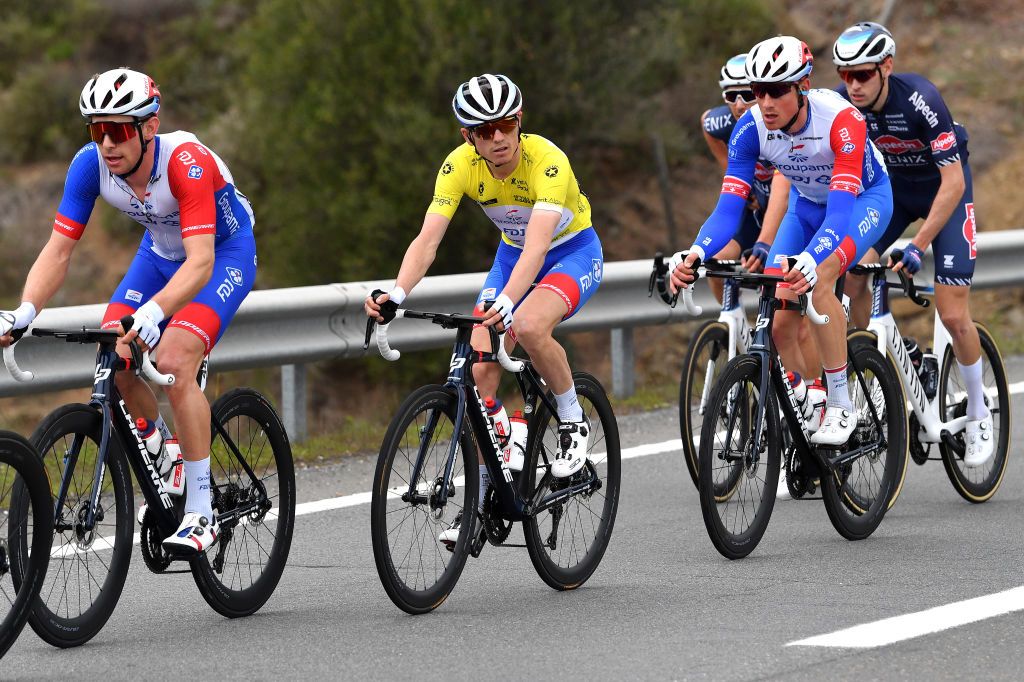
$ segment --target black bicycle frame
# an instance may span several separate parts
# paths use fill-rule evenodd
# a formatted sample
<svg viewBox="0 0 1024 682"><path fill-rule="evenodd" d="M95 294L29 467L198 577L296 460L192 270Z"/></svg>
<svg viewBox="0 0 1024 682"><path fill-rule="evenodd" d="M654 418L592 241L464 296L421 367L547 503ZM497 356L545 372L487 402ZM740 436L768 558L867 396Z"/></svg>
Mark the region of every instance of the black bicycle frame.
<svg viewBox="0 0 1024 682"><path fill-rule="evenodd" d="M110 337L108 332L84 330L80 333L57 333L66 336L68 341L85 339L99 343L93 389L89 405L101 411L103 425L93 480L92 493L83 526L86 531L91 531L95 526L101 488L113 432L134 473L146 501L160 532L169 535L175 531L178 523L174 500L162 488L160 476L146 447L134 425L132 417L117 389L114 378L118 371L131 371L138 363L136 357L129 362L121 358L115 350L116 337ZM71 529L76 520L72 518L72 524L62 523L62 512L71 477L84 441L83 434L76 434L69 450L65 452L61 484L55 504L55 527L58 531ZM262 499L266 500L266 488L251 469L224 428L215 417L211 416L212 427L224 440L242 468L256 485ZM218 516L218 522L223 526L231 527L237 520L262 506L258 499ZM36 330L38 335L56 335L44 330ZM211 490L215 490L216 486L211 474Z"/></svg>
<svg viewBox="0 0 1024 682"><path fill-rule="evenodd" d="M520 475L517 479L499 455L500 448L494 428L472 376L472 365L479 362L497 362L497 354L474 351L470 342L472 327L459 324L445 387L454 390L458 396L453 436L448 452L443 479L445 483L438 492L438 504L444 505L447 501L456 460L463 426L467 417L483 454L484 463L501 505L501 516L510 521L519 521L534 515L570 496L591 488L597 478L593 465L587 462L591 475L590 480L572 485L546 496L542 496L543 485L537 485L533 498L527 500L530 476ZM552 415L557 415L557 407L547 395L540 378L531 363L525 363L524 371L517 373L516 377L525 401L524 409L528 420L536 410L538 400L544 403ZM408 497L412 499L417 497L415 488L422 472L426 446L431 440L440 416L439 411L433 411L421 436L419 452L411 473ZM491 330L492 347L496 348L499 341L496 333ZM544 478L550 477L550 471L545 471Z"/></svg>

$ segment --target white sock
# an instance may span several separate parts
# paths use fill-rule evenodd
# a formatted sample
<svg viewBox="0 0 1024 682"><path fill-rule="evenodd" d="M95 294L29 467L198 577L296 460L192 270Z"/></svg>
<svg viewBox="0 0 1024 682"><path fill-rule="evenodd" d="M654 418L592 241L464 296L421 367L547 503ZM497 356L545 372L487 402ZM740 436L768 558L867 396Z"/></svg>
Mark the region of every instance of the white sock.
<svg viewBox="0 0 1024 682"><path fill-rule="evenodd" d="M486 465L480 464L479 467L479 492L477 510L482 512L485 497L490 485L489 474Z"/></svg>
<svg viewBox="0 0 1024 682"><path fill-rule="evenodd" d="M852 411L853 407L852 401L850 397L847 378L847 363L840 367L832 369L825 368L825 373L827 384L827 406L836 405Z"/></svg>
<svg viewBox="0 0 1024 682"><path fill-rule="evenodd" d="M958 368L965 383L968 396L967 417L971 420L982 419L990 413L984 401L984 389L982 377L983 370L981 357L972 365L964 365L957 361Z"/></svg>
<svg viewBox="0 0 1024 682"><path fill-rule="evenodd" d="M555 394L557 405L559 422L578 422L583 420L583 412L578 400L574 384L568 391L562 394Z"/></svg>
<svg viewBox="0 0 1024 682"><path fill-rule="evenodd" d="M195 461L184 460L184 465L186 480L186 489L187 497L185 507L186 513L198 513L212 522L213 517L212 502L210 458L206 456L203 460Z"/></svg>
<svg viewBox="0 0 1024 682"><path fill-rule="evenodd" d="M167 440L173 437L171 430L169 429L161 415L158 414L156 419L154 422L155 426L161 433L164 439Z"/></svg>

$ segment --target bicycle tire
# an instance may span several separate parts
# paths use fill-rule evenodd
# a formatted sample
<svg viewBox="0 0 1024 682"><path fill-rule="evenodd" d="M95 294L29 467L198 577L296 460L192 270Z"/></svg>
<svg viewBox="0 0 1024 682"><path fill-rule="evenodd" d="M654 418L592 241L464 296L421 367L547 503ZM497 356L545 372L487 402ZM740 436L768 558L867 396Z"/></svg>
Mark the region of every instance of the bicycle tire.
<svg viewBox="0 0 1024 682"><path fill-rule="evenodd" d="M977 504L986 502L995 495L1003 479L1007 463L1011 426L1011 403L1005 369L999 349L987 328L975 322L981 342L982 353L991 372L991 376L997 392L998 403L993 410L993 425L998 431L996 449L991 460L976 471L962 469L964 452L962 432L954 437L958 446L955 450L944 442L940 442L939 447L945 470L954 488L965 500ZM943 360L939 380L939 401L940 417L945 421L966 413L966 397L956 405L951 404L949 386L955 359L951 347ZM971 473L982 474L972 480Z"/></svg>
<svg viewBox="0 0 1024 682"><path fill-rule="evenodd" d="M620 489L621 452L616 418L605 391L597 379L585 372L574 372L573 379L578 399L591 428L587 466L568 479L547 478L550 493L560 486L587 480L592 466L602 484L600 488L588 494L578 494L523 521L525 541L532 564L544 583L556 590L571 590L579 587L591 577L599 565L609 544L616 516ZM557 446L557 420L542 402L531 420L525 465L522 474L533 475L529 488L533 492L549 466L548 454Z"/></svg>
<svg viewBox="0 0 1024 682"><path fill-rule="evenodd" d="M776 396L771 390L762 398L757 395L761 363L759 358L749 355L738 355L729 362L712 391L702 425L699 453L699 492L702 515L708 534L715 548L725 557L733 560L745 557L757 547L765 532L775 503L780 467L782 437ZM763 442L757 446L762 456L756 464L751 463L745 451L751 428L736 428L735 419L728 409L722 409L732 402L734 409L737 401L745 405L744 409L756 414L759 410L764 417ZM738 477L737 489L724 500L716 487L716 471L732 478L737 461L743 466L743 475ZM728 522L730 514L734 515L733 521L738 523L740 519L739 509L744 512L743 519L751 519L748 527L738 528ZM751 502L748 516L746 502L748 489ZM719 417L725 417L724 429L719 428ZM739 438L738 448L731 448L735 438ZM716 466L719 460L729 460L721 467ZM724 452L716 452L716 445L721 445ZM721 442L720 433L725 433L725 441Z"/></svg>
<svg viewBox="0 0 1024 682"><path fill-rule="evenodd" d="M9 604L9 609L0 620L0 660L17 639L26 623L46 577L53 530L53 504L48 480L37 451L29 442L19 435L8 431L0 431L0 467L3 471L0 481L0 532L7 542L6 547L0 542L0 587L7 581L3 577L10 572L13 584L13 599L6 585L0 588ZM17 547L17 551L8 551L13 547Z"/></svg>
<svg viewBox="0 0 1024 682"><path fill-rule="evenodd" d="M436 538L454 520L455 515L464 511L475 514L479 483L475 443L467 426L458 437L462 469L457 460L453 469L453 483L461 474L463 478L461 506L451 494L442 508L424 510L419 502L405 503L400 497L409 487L408 477L397 471L398 466L411 469L432 411L440 411L433 435L448 436L448 442L429 442L420 475L423 485L415 484L432 501L436 492L435 482L442 476L454 427L458 399L453 390L439 385L420 387L406 398L391 421L382 443L375 472L371 497L371 537L376 568L383 587L394 604L407 613L420 614L434 610L448 598L459 578L468 558L471 536L476 524L465 518L453 550L450 554ZM441 560L442 570L429 585L425 576L422 585L409 583L409 577L426 572L422 550L424 546L431 547L430 561ZM412 553L412 543L407 552L392 549L392 542L399 544L407 531L419 534L411 540L421 548L419 566L414 570L407 570L406 561ZM411 517L413 526L402 528ZM441 417L448 418L442 425Z"/></svg>
<svg viewBox="0 0 1024 682"><path fill-rule="evenodd" d="M851 360L849 364L851 372L855 366L861 373L870 372L872 377L864 383L878 386L885 404L886 438L885 462L879 468L871 465L877 461L877 453L864 455L821 477L822 498L830 521L839 534L850 541L868 538L879 525L887 510L900 474L906 467L907 445L907 421L904 396L899 379L894 373L891 362L874 347L864 344L850 346ZM869 486L873 479L878 481L874 491L865 491L862 483L866 481ZM860 385L858 376L854 373L849 379L850 384ZM869 466L868 476L863 471Z"/></svg>
<svg viewBox="0 0 1024 682"><path fill-rule="evenodd" d="M253 472L260 478L273 509L251 513L231 529L222 528L217 543L205 553L189 561L194 580L202 596L215 611L228 618L248 616L260 609L272 595L281 578L287 561L293 534L296 497L292 454L289 441L281 420L268 400L254 389L236 388L217 398L210 410L224 428ZM216 513L225 513L240 499L257 495L251 477L237 463L237 457L228 449L221 436L214 430L211 442L211 472L214 496L213 505ZM258 560L259 571L253 572L253 556ZM271 456L265 457L268 445ZM252 456L257 444L260 450Z"/></svg>
<svg viewBox="0 0 1024 682"><path fill-rule="evenodd" d="M62 648L80 646L99 633L111 615L121 595L130 565L134 522L134 496L128 464L116 438L110 438L101 501L102 518L97 521L99 528L85 550L77 542L80 533L74 528L54 532L47 578L29 616L30 627L47 643ZM96 408L82 404L69 404L58 408L45 417L30 438L50 476L51 492L59 490L64 453L77 433L83 436L81 451L74 470L69 473L71 482L64 503L63 516L74 525L76 512L89 497L93 482L95 456L98 452L104 419ZM73 616L68 586L74 581L78 585L78 613ZM106 567L106 574L101 581L92 574ZM116 518L112 524L105 520L112 509ZM83 572L87 575L84 596L81 577ZM102 500L109 495L113 502L105 505ZM88 599L88 606L83 610L80 605ZM100 585L95 592L91 585Z"/></svg>
<svg viewBox="0 0 1024 682"><path fill-rule="evenodd" d="M728 360L728 327L720 321L711 320L704 323L693 336L683 361L679 395L679 408L680 430L685 464L694 486L698 486L698 449L694 441L694 436L699 434L701 425L700 402L705 392L709 392L711 387L707 383L708 361L715 361L715 368L723 367ZM705 359L703 353L705 349L709 349L709 357ZM721 351L725 351L725 356L721 357ZM711 385L715 382L712 376Z"/></svg>
<svg viewBox="0 0 1024 682"><path fill-rule="evenodd" d="M909 465L910 429L910 416L913 410L906 410L908 419L906 432L907 436L907 456L903 456L903 464L900 468L897 482L889 501L888 508L892 509L901 494L906 481L906 477ZM866 344L877 350L877 337L875 333L867 330L861 330L853 329L847 335L848 343L851 348L856 344ZM903 398L903 405L907 405L906 391L901 380L899 367L891 351L887 348L885 356L891 365L893 374L898 380Z"/></svg>

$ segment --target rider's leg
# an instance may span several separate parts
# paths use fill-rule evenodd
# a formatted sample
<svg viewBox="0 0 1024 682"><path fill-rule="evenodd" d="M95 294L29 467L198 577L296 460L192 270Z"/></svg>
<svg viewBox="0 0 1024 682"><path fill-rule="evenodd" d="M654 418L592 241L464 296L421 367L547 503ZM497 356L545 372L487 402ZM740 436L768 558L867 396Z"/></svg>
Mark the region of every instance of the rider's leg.
<svg viewBox="0 0 1024 682"><path fill-rule="evenodd" d="M195 512L212 519L210 476L211 414L209 403L195 379L206 351L206 345L198 336L180 327L169 327L161 338L157 354L161 372L174 375L177 380L165 389L174 415L176 430L185 466L187 498L185 508L186 512Z"/></svg>
<svg viewBox="0 0 1024 682"><path fill-rule="evenodd" d="M839 256L835 252L817 267L818 281L811 295L814 306L818 313L829 317L828 323L823 325L812 325L812 332L822 359L828 386L828 405L837 405L848 409L852 408L846 377L847 351L846 341L847 323L844 310L841 303L834 293L835 284L842 270L842 263Z"/></svg>
<svg viewBox="0 0 1024 682"><path fill-rule="evenodd" d="M854 327L858 329L866 329L870 320L871 302L871 294L868 286L870 278L868 275L861 275L847 274L844 292L850 299L850 318ZM877 263L879 259L879 253L872 247L860 261L861 264Z"/></svg>

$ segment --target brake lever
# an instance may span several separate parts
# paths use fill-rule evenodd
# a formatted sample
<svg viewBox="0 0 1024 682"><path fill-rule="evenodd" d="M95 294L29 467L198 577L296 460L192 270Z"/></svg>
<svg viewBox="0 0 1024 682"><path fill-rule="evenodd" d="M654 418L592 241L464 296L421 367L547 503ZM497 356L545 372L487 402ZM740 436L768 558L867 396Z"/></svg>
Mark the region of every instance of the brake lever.
<svg viewBox="0 0 1024 682"><path fill-rule="evenodd" d="M904 292L911 301L923 308L929 307L931 302L927 299L917 293L916 286L913 280L913 276L906 273L904 268L896 272L901 282ZM895 249L890 254L890 258L894 265L903 259L904 253L899 249Z"/></svg>

